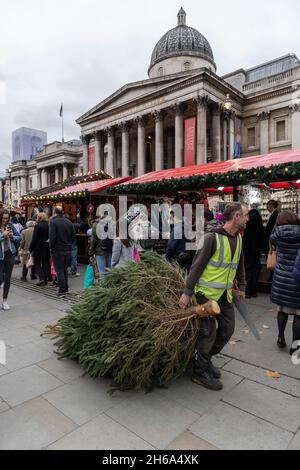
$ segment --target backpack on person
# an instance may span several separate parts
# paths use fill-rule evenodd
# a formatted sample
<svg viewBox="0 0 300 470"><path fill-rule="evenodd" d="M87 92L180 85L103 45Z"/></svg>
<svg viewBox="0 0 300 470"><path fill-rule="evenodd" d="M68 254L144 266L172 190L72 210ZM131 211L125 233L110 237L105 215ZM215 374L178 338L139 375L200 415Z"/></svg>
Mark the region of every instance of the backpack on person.
<svg viewBox="0 0 300 470"><path fill-rule="evenodd" d="M113 247L113 239L107 237L105 238L100 240L100 245L102 250L103 249L105 251L112 251ZM109 228L109 224L107 223L104 227L104 232L107 233L108 233Z"/></svg>

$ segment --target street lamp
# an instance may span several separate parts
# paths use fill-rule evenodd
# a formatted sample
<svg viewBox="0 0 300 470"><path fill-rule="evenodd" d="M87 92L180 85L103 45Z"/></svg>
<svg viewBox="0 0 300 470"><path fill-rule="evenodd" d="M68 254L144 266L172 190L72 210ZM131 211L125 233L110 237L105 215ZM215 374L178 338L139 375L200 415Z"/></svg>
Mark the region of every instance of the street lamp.
<svg viewBox="0 0 300 470"><path fill-rule="evenodd" d="M228 95L227 93L225 101L223 107L224 105L224 110L226 114L229 114L232 109L233 105L232 101L231 101L229 93Z"/></svg>
<svg viewBox="0 0 300 470"><path fill-rule="evenodd" d="M10 205L10 209L12 206L12 191L11 178L12 168L10 167L8 168L9 180L9 193Z"/></svg>

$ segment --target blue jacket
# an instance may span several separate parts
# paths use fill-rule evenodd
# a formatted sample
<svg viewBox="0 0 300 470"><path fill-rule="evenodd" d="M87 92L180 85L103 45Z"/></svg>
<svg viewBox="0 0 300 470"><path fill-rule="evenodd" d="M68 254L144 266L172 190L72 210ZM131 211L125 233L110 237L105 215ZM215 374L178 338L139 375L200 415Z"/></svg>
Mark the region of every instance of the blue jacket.
<svg viewBox="0 0 300 470"><path fill-rule="evenodd" d="M300 284L300 250L299 250L294 267L293 271L293 275L294 279L299 286Z"/></svg>
<svg viewBox="0 0 300 470"><path fill-rule="evenodd" d="M271 242L276 246L277 256L277 260L273 278L271 295L271 299L275 304L286 307L300 309L300 291L299 286L295 281L293 274L295 263L300 247L300 226L294 225L285 225L283 226L275 226L270 238Z"/></svg>
<svg viewBox="0 0 300 470"><path fill-rule="evenodd" d="M0 260L2 261L4 258L3 248L3 244L2 242L6 239L8 239L8 243L9 249L13 255L17 254L18 245L19 246L21 242L21 236L20 234L12 224L13 237L14 238L10 239L5 235L4 235L2 230L0 230Z"/></svg>

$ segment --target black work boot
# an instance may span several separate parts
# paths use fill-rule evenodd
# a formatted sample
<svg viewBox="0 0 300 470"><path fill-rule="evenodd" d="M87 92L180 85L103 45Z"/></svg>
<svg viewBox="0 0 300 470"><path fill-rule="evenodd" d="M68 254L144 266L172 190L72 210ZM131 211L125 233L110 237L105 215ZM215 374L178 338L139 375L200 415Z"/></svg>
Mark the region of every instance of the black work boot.
<svg viewBox="0 0 300 470"><path fill-rule="evenodd" d="M207 373L212 377L215 379L220 379L221 377L221 373L220 369L214 366L211 360L210 359L208 366Z"/></svg>
<svg viewBox="0 0 300 470"><path fill-rule="evenodd" d="M193 382L206 388L211 390L216 391L222 390L223 386L222 382L219 380L212 377L206 372L199 374L201 373L196 373L194 372L191 378Z"/></svg>

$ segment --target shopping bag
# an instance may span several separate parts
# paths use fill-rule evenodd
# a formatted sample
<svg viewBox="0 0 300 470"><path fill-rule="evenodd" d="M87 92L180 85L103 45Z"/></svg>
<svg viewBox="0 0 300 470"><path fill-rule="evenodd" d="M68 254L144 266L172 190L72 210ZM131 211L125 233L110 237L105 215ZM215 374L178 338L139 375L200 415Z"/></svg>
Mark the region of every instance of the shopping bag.
<svg viewBox="0 0 300 470"><path fill-rule="evenodd" d="M94 270L92 264L90 263L87 267L86 269L84 281L84 288L87 289L94 286Z"/></svg>
<svg viewBox="0 0 300 470"><path fill-rule="evenodd" d="M26 268L29 268L34 266L34 260L32 255L30 255L26 263Z"/></svg>
<svg viewBox="0 0 300 470"><path fill-rule="evenodd" d="M140 262L141 260L137 247L135 247L133 253L133 261L136 262Z"/></svg>
<svg viewBox="0 0 300 470"><path fill-rule="evenodd" d="M271 271L274 271L276 266L277 257L276 252L273 247L271 243L271 241L269 244L270 248L267 259L267 269Z"/></svg>

